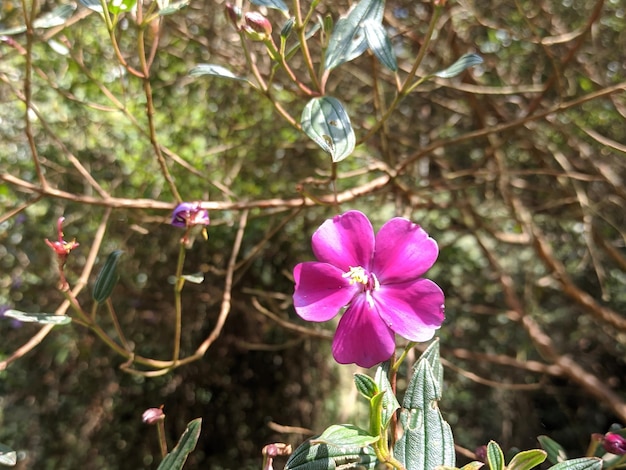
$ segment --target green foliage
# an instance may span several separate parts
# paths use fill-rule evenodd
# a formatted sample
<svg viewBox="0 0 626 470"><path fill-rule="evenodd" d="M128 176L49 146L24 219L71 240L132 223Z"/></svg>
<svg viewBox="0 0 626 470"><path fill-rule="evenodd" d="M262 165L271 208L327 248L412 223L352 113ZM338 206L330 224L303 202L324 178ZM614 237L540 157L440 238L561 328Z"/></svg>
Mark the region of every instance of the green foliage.
<svg viewBox="0 0 626 470"><path fill-rule="evenodd" d="M200 435L202 419L198 418L190 422L189 422L185 431L181 436L178 442L174 448L163 460L157 470L178 470L182 469L189 455L195 448Z"/></svg>
<svg viewBox="0 0 626 470"><path fill-rule="evenodd" d="M107 300L111 295L113 289L119 280L118 266L119 258L124 252L120 250L116 250L110 253L95 281L93 289L93 299L100 304Z"/></svg>

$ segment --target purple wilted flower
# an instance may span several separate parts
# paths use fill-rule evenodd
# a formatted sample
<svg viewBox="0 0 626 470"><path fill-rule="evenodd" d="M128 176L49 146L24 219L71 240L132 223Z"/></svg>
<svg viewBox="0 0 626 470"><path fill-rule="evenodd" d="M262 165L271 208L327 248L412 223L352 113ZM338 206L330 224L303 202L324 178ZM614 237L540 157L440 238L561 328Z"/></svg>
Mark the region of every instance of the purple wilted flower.
<svg viewBox="0 0 626 470"><path fill-rule="evenodd" d="M190 202L182 202L173 210L171 224L178 227L187 228L197 225L208 225L210 222L208 211L202 208L199 202L188 203Z"/></svg>
<svg viewBox="0 0 626 470"><path fill-rule="evenodd" d="M626 454L626 439L619 434L615 433L608 433L604 436L603 445L604 449L608 452L615 455L621 456Z"/></svg>
<svg viewBox="0 0 626 470"><path fill-rule="evenodd" d="M444 296L442 290L432 281L421 277L434 263L438 255L438 247L435 241L419 226L404 218L393 218L383 225L376 236L369 220L360 211L350 211L324 222L314 234L312 240L313 251L319 261L300 263L294 269L295 286L294 305L299 316L308 321L324 322L333 318L343 306L347 306L334 337L332 349L335 360L343 364L354 363L367 368L389 359L395 350L395 333L411 341L420 342L431 339L444 320Z"/></svg>
<svg viewBox="0 0 626 470"><path fill-rule="evenodd" d="M59 270L59 288L64 291L69 289L69 285L65 277L64 268L68 256L72 250L79 246L79 243L74 239L70 242L66 242L63 238L62 224L65 219L64 217L60 217L57 222L57 241L52 242L46 238L45 240L46 244L56 253Z"/></svg>

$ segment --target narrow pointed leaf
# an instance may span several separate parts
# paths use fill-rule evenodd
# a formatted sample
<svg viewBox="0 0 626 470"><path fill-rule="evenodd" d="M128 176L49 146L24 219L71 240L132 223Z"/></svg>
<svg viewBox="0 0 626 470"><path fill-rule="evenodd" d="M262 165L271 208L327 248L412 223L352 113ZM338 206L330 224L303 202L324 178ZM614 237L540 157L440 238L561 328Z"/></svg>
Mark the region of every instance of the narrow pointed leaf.
<svg viewBox="0 0 626 470"><path fill-rule="evenodd" d="M202 418L197 418L188 423L187 427L178 442L176 446L163 460L157 470L179 470L183 468L188 456L194 449L197 443L200 434Z"/></svg>
<svg viewBox="0 0 626 470"><path fill-rule="evenodd" d="M381 419L383 428L387 428L391 419L396 411L401 407L398 401L389 382L386 368L382 366L379 366L376 371L375 377L375 381L379 390L384 392L382 404L382 414Z"/></svg>
<svg viewBox="0 0 626 470"><path fill-rule="evenodd" d="M547 458L550 463L555 464L567 460L567 455L564 448L557 442L545 435L541 435L537 437L537 439L541 446L547 453Z"/></svg>
<svg viewBox="0 0 626 470"><path fill-rule="evenodd" d="M17 463L17 453L7 446L3 444L0 444L0 465L11 466L15 466Z"/></svg>
<svg viewBox="0 0 626 470"><path fill-rule="evenodd" d="M301 121L302 128L306 134L332 158L333 162L338 162L349 156L354 150L356 139L348 115L340 101L332 97L318 97L309 101L302 112Z"/></svg>
<svg viewBox="0 0 626 470"><path fill-rule="evenodd" d="M79 0L79 3L93 11L103 14L102 4L101 4L100 0Z"/></svg>
<svg viewBox="0 0 626 470"><path fill-rule="evenodd" d="M33 27L46 29L62 25L66 22L67 19L71 17L76 8L76 4L65 4L57 7L33 21Z"/></svg>
<svg viewBox="0 0 626 470"><path fill-rule="evenodd" d="M450 78L454 77L458 75L470 67L483 63L482 57L477 54L471 53L470 54L466 54L461 57L453 64L449 67L443 70L437 72L432 75L442 78Z"/></svg>
<svg viewBox="0 0 626 470"><path fill-rule="evenodd" d="M368 445L376 441L378 437L371 436L365 431L350 425L333 425L327 429L319 436L307 441L297 448L286 463L285 470L327 470L343 468L375 469L377 460L374 450Z"/></svg>
<svg viewBox="0 0 626 470"><path fill-rule="evenodd" d="M511 460L507 466L507 470L529 470L539 465L545 461L547 456L547 452L543 450L533 449L534 450L523 451L516 454Z"/></svg>
<svg viewBox="0 0 626 470"><path fill-rule="evenodd" d="M501 448L495 441L490 441L487 447L487 458L489 465L490 470L504 470L505 466L505 460L504 455Z"/></svg>
<svg viewBox="0 0 626 470"><path fill-rule="evenodd" d="M189 71L189 76L196 76L209 75L229 79L246 82L249 81L245 78L237 76L227 69L219 65L211 64L198 64Z"/></svg>
<svg viewBox="0 0 626 470"><path fill-rule="evenodd" d="M561 462L549 468L549 470L601 470L603 466L602 459L595 457L585 457L583 458L573 459Z"/></svg>
<svg viewBox="0 0 626 470"><path fill-rule="evenodd" d="M138 0L109 0L108 5L108 9L111 14L117 15L131 11L135 6Z"/></svg>
<svg viewBox="0 0 626 470"><path fill-rule="evenodd" d="M400 420L404 433L394 448L396 456L405 467L412 469L432 469L439 466L446 466L453 467L455 463L455 456L454 443L451 428L443 418L437 404L441 397L441 386L442 374L438 369L442 369L439 360L439 341L434 341L420 358L415 367L413 376L407 388L403 402L403 408L400 413Z"/></svg>
<svg viewBox="0 0 626 470"><path fill-rule="evenodd" d="M283 0L250 0L251 3L259 6L263 6L279 10L285 13L289 13L289 9Z"/></svg>
<svg viewBox="0 0 626 470"><path fill-rule="evenodd" d="M124 252L120 250L116 250L109 255L95 282L93 292L93 299L100 304L107 300L110 296L115 286L119 280L118 265L119 258Z"/></svg>
<svg viewBox="0 0 626 470"><path fill-rule="evenodd" d="M370 20L364 22L363 28L368 46L383 65L393 71L397 71L397 63L391 42L383 25L379 22Z"/></svg>
<svg viewBox="0 0 626 470"><path fill-rule="evenodd" d="M28 313L11 309L4 312L3 316L23 322L45 324L61 325L71 323L71 318L65 315L58 315L47 313Z"/></svg>
<svg viewBox="0 0 626 470"><path fill-rule="evenodd" d="M187 281L196 284L201 284L204 280L204 274L201 272L198 273L185 275L181 276Z"/></svg>
<svg viewBox="0 0 626 470"><path fill-rule="evenodd" d="M378 23L382 22L384 7L384 0L362 0L355 5L345 17L339 19L336 23L329 41L325 57L325 68L329 70L358 57L367 49L367 41L363 29L363 25L366 21L370 20Z"/></svg>
<svg viewBox="0 0 626 470"><path fill-rule="evenodd" d="M158 15L165 16L173 14L181 10L190 4L190 0L183 0L176 2L172 3L163 8L158 11Z"/></svg>

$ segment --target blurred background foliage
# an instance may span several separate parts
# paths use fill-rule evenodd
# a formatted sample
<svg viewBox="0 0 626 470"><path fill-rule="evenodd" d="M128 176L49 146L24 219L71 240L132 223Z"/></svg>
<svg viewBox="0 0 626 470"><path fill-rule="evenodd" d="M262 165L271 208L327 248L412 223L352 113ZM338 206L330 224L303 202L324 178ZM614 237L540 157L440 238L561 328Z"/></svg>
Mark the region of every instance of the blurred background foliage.
<svg viewBox="0 0 626 470"><path fill-rule="evenodd" d="M471 450L493 438L505 447L533 448L538 434L548 434L579 456L592 432L604 433L612 422L625 422L626 332L625 166L626 140L626 8L621 0L564 0L559 2L474 0L449 1L444 7L418 76L441 70L469 51L481 54L485 63L451 80L434 79L407 96L385 125L338 166L337 192L349 191L340 207L298 205L302 193L322 197L332 194L330 158L274 111L271 101L246 84L213 77L190 78L188 71L198 63L222 64L240 76L251 77L237 33L225 16L221 0L193 0L183 11L163 18L150 78L157 136L181 198L213 202L209 242L197 238L187 253L185 272L204 272L202 285L187 284L183 293L183 355L191 354L216 325L224 291L224 275L244 207L250 209L233 283L231 311L222 332L202 359L157 378L136 377L118 370L124 362L87 329L76 325L55 328L38 346L0 371L0 441L21 452L20 468L51 469L156 468L159 460L156 430L140 423L143 410L164 404L168 438L173 444L192 418L203 417L202 436L188 468L260 468L260 448L276 440L298 445L306 436L303 429L286 430L278 425L321 430L335 421L360 420L349 386L353 367L333 365L328 340L293 330L293 323L331 336L332 325L303 325L291 307L292 267L311 258L310 235L327 216L353 207L365 211L377 226L394 214L419 222L441 244L440 260L429 273L445 290L447 319L439 334L448 372L442 408L459 445ZM91 283L109 252L123 250L121 278L112 298L125 333L140 354L161 359L170 357L174 316L172 279L181 232L167 224L175 199L164 178L149 139L143 83L117 62L101 17L80 6L66 25L33 32L31 79L27 71L27 34L0 36L0 306L31 312L56 312L65 298L58 292L56 260L43 239L56 239L56 218L65 215L65 239L80 241L65 267L71 286L78 282L99 225L107 226L88 285L78 299L89 310ZM348 109L358 140L371 129L395 94L395 78L368 53L332 72L326 92L340 99ZM384 17L403 76L408 72L423 43L434 8L430 2L387 0ZM41 327L0 320L0 360L10 359ZM272 96L297 119L307 100L279 71ZM138 68L134 19L123 16L116 37L130 66ZM23 25L22 5L5 0L0 5L0 30ZM323 2L316 8L320 16L345 14L349 2ZM259 44L247 43L262 73L269 71L270 63ZM244 9L264 12L278 32L286 18L245 2ZM302 57L297 53L289 63L301 80L308 75ZM27 135L30 131L47 187L42 188ZM37 3L38 16L58 5L50 0ZM319 64L319 34L309 41L314 58ZM97 321L109 332L114 328L101 308ZM31 82L31 109L26 113L25 84ZM264 308L280 318L279 322L263 314Z"/></svg>

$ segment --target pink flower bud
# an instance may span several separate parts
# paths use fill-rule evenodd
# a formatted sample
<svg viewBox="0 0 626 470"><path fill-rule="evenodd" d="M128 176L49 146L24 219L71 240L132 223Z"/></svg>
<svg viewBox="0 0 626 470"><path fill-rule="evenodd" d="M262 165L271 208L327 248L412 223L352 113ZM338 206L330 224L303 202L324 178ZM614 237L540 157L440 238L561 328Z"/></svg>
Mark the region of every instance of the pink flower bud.
<svg viewBox="0 0 626 470"><path fill-rule="evenodd" d="M226 15L235 27L238 28L239 22L242 18L242 14L241 9L236 6L231 4L228 1L225 5L225 11Z"/></svg>
<svg viewBox="0 0 626 470"><path fill-rule="evenodd" d="M164 419L165 415L162 408L150 408L145 411L142 415L142 421L146 424L153 425Z"/></svg>
<svg viewBox="0 0 626 470"><path fill-rule="evenodd" d="M604 436L603 445L604 449L608 452L612 454L620 456L626 454L626 439L619 434L615 433L608 433Z"/></svg>
<svg viewBox="0 0 626 470"><path fill-rule="evenodd" d="M272 32L272 26L268 19L260 13L256 12L247 12L244 16L245 25L251 30L255 32L270 36Z"/></svg>

